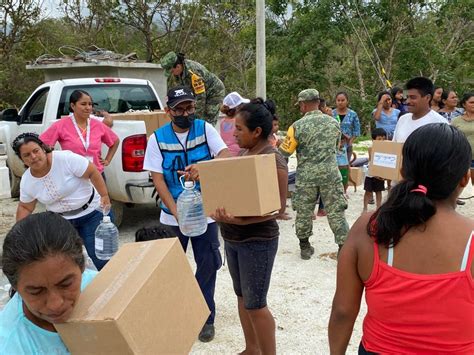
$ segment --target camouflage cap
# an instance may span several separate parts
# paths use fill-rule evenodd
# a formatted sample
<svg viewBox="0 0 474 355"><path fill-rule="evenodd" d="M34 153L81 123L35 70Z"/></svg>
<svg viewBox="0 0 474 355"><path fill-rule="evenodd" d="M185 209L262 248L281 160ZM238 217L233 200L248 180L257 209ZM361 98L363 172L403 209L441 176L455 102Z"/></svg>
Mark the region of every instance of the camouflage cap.
<svg viewBox="0 0 474 355"><path fill-rule="evenodd" d="M170 68L171 70L174 66L178 58L176 53L174 52L170 52L168 53L160 59L160 63L162 67L164 70L166 76L169 76L170 74Z"/></svg>
<svg viewBox="0 0 474 355"><path fill-rule="evenodd" d="M299 104L299 102L304 101L310 101L319 99L319 92L315 89L305 89L298 94L298 98L296 103L295 106Z"/></svg>

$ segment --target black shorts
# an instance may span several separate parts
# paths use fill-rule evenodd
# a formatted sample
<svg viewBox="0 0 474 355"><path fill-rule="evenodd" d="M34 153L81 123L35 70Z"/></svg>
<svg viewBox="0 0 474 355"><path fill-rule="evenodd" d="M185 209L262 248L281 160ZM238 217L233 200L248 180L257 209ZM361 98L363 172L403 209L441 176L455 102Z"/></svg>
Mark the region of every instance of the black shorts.
<svg viewBox="0 0 474 355"><path fill-rule="evenodd" d="M267 241L232 242L225 240L225 251L227 256L229 272L232 278L234 291L237 296L243 298L245 309L259 309L264 308L267 304L267 295L269 288L272 270L278 246L278 237Z"/></svg>
<svg viewBox="0 0 474 355"><path fill-rule="evenodd" d="M364 183L364 190L368 192L379 192L384 191L384 180L373 177L366 177Z"/></svg>

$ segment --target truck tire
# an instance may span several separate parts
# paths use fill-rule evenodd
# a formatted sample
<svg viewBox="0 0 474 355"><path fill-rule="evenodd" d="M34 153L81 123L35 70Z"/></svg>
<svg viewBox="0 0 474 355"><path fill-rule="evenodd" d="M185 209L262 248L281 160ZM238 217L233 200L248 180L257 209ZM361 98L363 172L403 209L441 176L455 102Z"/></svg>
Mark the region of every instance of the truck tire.
<svg viewBox="0 0 474 355"><path fill-rule="evenodd" d="M114 223L118 228L121 224L123 219L124 207L124 203L119 201L113 200L111 201L112 207L112 211L114 215Z"/></svg>
<svg viewBox="0 0 474 355"><path fill-rule="evenodd" d="M11 197L14 198L18 198L20 195L20 184L21 178L16 176L12 171L13 170L9 169L9 173L11 192Z"/></svg>

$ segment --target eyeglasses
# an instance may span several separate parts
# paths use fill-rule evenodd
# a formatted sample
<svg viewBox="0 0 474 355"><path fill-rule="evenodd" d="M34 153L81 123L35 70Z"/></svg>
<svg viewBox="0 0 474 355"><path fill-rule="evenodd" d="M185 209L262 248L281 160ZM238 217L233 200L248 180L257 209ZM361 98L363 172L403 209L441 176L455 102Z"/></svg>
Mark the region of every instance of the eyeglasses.
<svg viewBox="0 0 474 355"><path fill-rule="evenodd" d="M184 115L185 111L187 114L191 114L195 113L196 109L196 107L194 106L190 106L184 109L179 108L173 109L171 109L175 114L179 116Z"/></svg>

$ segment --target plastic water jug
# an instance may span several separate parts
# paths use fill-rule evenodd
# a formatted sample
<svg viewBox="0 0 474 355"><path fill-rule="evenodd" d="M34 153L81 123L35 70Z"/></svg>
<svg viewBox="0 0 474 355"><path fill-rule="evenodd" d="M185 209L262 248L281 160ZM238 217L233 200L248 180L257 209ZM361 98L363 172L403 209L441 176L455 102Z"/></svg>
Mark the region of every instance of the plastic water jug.
<svg viewBox="0 0 474 355"><path fill-rule="evenodd" d="M182 234L189 237L193 237L201 235L205 233L207 229L207 219L204 213L202 198L200 192L196 189L193 181L186 181L184 184L184 191L179 196L177 202L178 222L179 228Z"/></svg>
<svg viewBox="0 0 474 355"><path fill-rule="evenodd" d="M363 173L363 178L365 179L366 176L367 178L368 174L368 165L363 165L362 169Z"/></svg>
<svg viewBox="0 0 474 355"><path fill-rule="evenodd" d="M98 259L103 260L108 260L117 252L118 248L118 239L119 233L117 228L111 221L110 216L104 215L102 222L100 223L95 232L95 252Z"/></svg>

